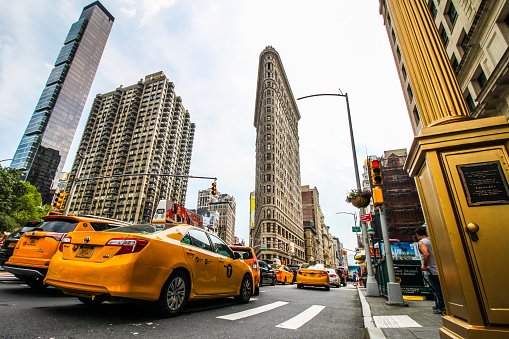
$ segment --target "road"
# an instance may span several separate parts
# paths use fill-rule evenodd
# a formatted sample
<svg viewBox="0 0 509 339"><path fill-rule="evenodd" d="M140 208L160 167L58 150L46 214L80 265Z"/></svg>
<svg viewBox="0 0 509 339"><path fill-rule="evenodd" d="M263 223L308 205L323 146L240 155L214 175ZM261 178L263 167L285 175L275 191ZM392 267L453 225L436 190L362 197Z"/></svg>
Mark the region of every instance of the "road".
<svg viewBox="0 0 509 339"><path fill-rule="evenodd" d="M29 288L10 274L0 271L0 338L127 338L131 337L148 338L279 338L364 338L364 330L361 310L357 290L352 286L333 288L328 292L323 289L311 288L297 289L296 285L261 286L259 296L253 297L249 303L244 305L237 305L232 298L228 298L188 303L184 311L179 317L167 319L159 317L153 312L151 303L104 303L98 306L85 306L74 297L66 296L52 287L39 291Z"/></svg>

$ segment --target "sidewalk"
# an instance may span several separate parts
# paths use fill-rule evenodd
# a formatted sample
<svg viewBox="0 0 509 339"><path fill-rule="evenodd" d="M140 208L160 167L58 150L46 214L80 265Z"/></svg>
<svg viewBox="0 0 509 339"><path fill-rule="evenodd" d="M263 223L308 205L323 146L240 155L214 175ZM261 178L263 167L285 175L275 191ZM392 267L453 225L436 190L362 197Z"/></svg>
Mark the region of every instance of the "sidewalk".
<svg viewBox="0 0 509 339"><path fill-rule="evenodd" d="M440 338L439 334L439 330L442 326L441 314L433 314L432 307L435 301L419 300L405 300L409 307L391 306L386 304L386 299L382 297L366 297L366 288L361 287L357 287L364 317L364 323L366 330L366 338L412 338L433 339Z"/></svg>

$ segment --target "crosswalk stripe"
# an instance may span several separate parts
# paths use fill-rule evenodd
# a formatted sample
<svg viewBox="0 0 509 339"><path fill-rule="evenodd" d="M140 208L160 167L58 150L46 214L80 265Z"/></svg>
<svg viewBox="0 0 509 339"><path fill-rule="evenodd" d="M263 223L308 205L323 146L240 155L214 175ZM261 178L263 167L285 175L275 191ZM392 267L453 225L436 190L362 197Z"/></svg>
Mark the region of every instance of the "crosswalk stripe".
<svg viewBox="0 0 509 339"><path fill-rule="evenodd" d="M236 320L244 318L265 312L285 305L289 303L290 302L285 302L279 301L270 304L258 307L252 309L234 313L228 315L220 316L216 317L220 319L231 320Z"/></svg>
<svg viewBox="0 0 509 339"><path fill-rule="evenodd" d="M306 310L302 312L296 316L276 326L279 328L292 329L294 330L299 328L306 323L312 319L322 311L326 306L317 305L313 305Z"/></svg>

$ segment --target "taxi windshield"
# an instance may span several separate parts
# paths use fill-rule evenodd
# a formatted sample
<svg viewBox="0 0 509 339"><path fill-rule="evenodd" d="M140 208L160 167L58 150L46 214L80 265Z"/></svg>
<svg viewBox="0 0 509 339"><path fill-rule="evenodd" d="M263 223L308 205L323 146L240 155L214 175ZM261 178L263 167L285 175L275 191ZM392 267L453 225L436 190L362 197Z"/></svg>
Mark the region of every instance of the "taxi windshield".
<svg viewBox="0 0 509 339"><path fill-rule="evenodd" d="M310 264L304 263L306 264L302 264L301 269L308 269L323 270L325 269L323 264Z"/></svg>
<svg viewBox="0 0 509 339"><path fill-rule="evenodd" d="M104 232L123 233L127 233L150 234L155 234L169 229L180 225L172 224L138 224L136 225L132 225L117 227L110 229L104 231Z"/></svg>
<svg viewBox="0 0 509 339"><path fill-rule="evenodd" d="M79 222L74 220L66 220L50 219L52 220L45 221L36 227L34 230L47 232L51 232L66 233L71 232L75 229Z"/></svg>

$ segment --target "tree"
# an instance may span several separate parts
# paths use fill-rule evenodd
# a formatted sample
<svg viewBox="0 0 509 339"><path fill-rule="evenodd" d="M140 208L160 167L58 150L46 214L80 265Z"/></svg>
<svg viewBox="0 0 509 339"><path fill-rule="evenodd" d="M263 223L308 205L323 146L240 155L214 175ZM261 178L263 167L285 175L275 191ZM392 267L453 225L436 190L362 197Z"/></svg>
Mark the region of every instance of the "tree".
<svg viewBox="0 0 509 339"><path fill-rule="evenodd" d="M12 231L22 226L27 221L34 221L41 220L41 216L46 214L50 207L47 205L41 208L41 196L33 185L22 180L22 173L19 169L5 168L0 167L0 232L7 231Z"/></svg>

